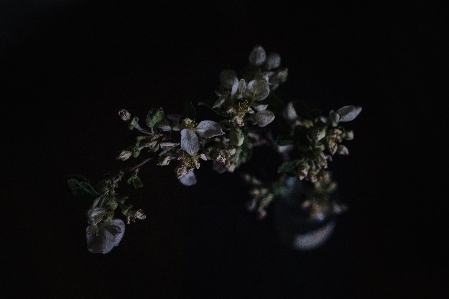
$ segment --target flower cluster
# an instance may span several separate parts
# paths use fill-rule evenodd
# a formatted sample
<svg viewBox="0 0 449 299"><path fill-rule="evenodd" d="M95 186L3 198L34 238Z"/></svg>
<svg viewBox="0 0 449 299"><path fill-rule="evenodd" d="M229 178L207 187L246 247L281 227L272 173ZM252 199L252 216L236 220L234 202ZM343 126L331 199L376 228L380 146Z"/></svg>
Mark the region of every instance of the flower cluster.
<svg viewBox="0 0 449 299"><path fill-rule="evenodd" d="M244 181L251 186L249 209L258 213L260 220L266 216L266 208L275 198L291 189L292 179L303 180L309 184L311 188L302 204L303 209L309 209L311 218L317 219L343 211L345 207L330 200L329 194L336 189L336 184L331 178L327 170L329 162L335 154L347 155L350 151L340 142L353 139L353 132L345 129L340 123L354 120L362 109L356 106L345 106L324 116L317 110L301 102L291 102L286 105L274 92L287 79L288 68L280 68L281 62L280 54L274 53L267 54L261 46L255 46L249 56L249 64L241 75L232 70L225 70L219 74L220 84L216 92L217 98L209 102L202 102L198 104L207 106L218 115L216 120L201 120L191 102L186 102L182 114L166 114L163 108L153 108L147 113L144 126L139 123L139 117L124 109L119 111L119 116L136 135L135 142L118 153L116 160L127 161L132 158L141 160L136 165L122 169L115 174L109 176L93 187L85 177L75 175L69 178L68 183L74 194L90 196L94 202L87 213L89 227L86 228L88 250L94 253L107 253L120 243L126 227L123 221L114 217L115 209L120 208L128 223L137 219L142 220L146 217L142 210L132 209L132 205L125 205L126 196L117 194L114 190L125 175L129 175L126 181L136 188L142 187L143 183L139 176L139 168L151 161L156 161L157 166L163 167L172 165L171 161L175 159L174 173L183 185L189 186L197 183L194 171L207 161L211 161L213 169L220 173L236 171L240 165L250 160L254 146L269 144L284 158L284 162L277 171L281 174L276 182L263 182L252 175L247 174L243 175ZM274 132L267 126L273 122L276 116L282 116L286 125L280 126L283 130Z"/></svg>

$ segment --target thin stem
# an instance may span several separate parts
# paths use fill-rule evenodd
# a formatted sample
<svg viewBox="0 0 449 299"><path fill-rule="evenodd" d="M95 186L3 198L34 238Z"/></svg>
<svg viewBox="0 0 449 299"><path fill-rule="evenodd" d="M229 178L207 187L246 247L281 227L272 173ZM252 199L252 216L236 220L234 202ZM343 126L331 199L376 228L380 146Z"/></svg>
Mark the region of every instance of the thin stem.
<svg viewBox="0 0 449 299"><path fill-rule="evenodd" d="M112 176L112 184L116 184L119 180L120 181L124 174L129 173L139 168L154 158L150 157L148 157L138 164L135 165L131 167L128 167L124 169L119 171L119 172Z"/></svg>

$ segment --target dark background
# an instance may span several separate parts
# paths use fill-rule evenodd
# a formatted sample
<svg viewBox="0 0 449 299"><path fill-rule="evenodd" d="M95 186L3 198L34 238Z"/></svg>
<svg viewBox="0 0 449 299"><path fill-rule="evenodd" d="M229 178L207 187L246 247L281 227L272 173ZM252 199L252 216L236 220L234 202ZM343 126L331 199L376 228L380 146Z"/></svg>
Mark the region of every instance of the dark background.
<svg viewBox="0 0 449 299"><path fill-rule="evenodd" d="M298 3L294 6L273 2L223 1L198 5L174 3L161 5L145 1L100 2L96 1L3 1L0 5L0 58L2 113L3 216L1 282L0 296L11 298L34 296L50 298L221 298L442 298L448 295L448 257L443 245L447 235L444 185L446 181L444 143L446 128L444 101L447 97L447 50L443 45L448 33L442 24L445 16L441 6L431 1L373 5L331 1L316 5ZM144 118L149 108L163 106L167 112L179 113L185 100L196 102L214 96L220 71L229 68L239 70L246 65L249 52L257 44L281 54L283 67L289 67L289 80L278 89L284 100L304 99L326 111L350 104L363 106L361 115L347 126L354 129L356 139L347 143L351 153L350 157L338 157L332 166L340 184L339 195L350 207L349 212L340 217L334 234L326 245L312 252L298 252L280 244L271 217L261 223L243 209L247 191L235 176L211 174L204 166L198 174L199 184L191 188L182 187L174 177L172 168L148 167L141 171L146 186L138 191L121 187L130 194L130 202L145 211L148 219L128 225L121 244L106 255L93 255L86 250L84 230L86 223L84 213L89 203L71 196L64 177L75 172L97 181L102 174L123 167L114 158L119 150L125 147L129 132L117 115L118 109L125 108Z"/></svg>

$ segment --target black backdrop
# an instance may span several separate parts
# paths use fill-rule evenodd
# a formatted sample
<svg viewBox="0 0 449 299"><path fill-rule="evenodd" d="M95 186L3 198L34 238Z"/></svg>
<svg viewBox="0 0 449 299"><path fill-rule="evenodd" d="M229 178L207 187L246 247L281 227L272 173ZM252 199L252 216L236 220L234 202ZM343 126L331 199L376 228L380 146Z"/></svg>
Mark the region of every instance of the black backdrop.
<svg viewBox="0 0 449 299"><path fill-rule="evenodd" d="M175 3L156 4L149 1L108 2L74 1L1 2L0 9L1 90L4 131L2 135L3 191L2 274L0 294L5 298L32 296L52 298L215 298L423 298L438 297L448 290L447 258L443 249L445 214L437 188L447 176L442 169L446 162L442 144L445 126L441 102L447 98L444 39L448 39L441 8L430 0L422 3L373 5L327 1L319 5L264 3L228 1L198 5ZM214 96L220 70L231 68L238 69L246 65L249 52L257 43L282 55L282 65L289 68L289 79L279 90L285 99L305 99L325 110L335 109L348 104L363 106L363 113L350 125L355 131L356 140L347 143L352 155L338 158L332 165L341 186L339 194L350 207L350 211L339 219L335 233L325 246L312 252L296 252L279 243L270 217L261 223L243 209L246 189L233 175L213 175L204 167L198 175L200 184L191 188L180 186L170 169L151 167L141 171L146 187L132 192L131 202L146 212L147 220L128 225L122 243L107 255L93 255L86 250L84 230L86 223L84 213L87 203L71 196L64 179L67 174L80 173L95 181L105 172L119 169L122 164L113 160L118 150L123 148L129 132L117 116L118 109L125 108L144 117L148 108L163 106L166 111L179 112L185 100L197 101Z"/></svg>

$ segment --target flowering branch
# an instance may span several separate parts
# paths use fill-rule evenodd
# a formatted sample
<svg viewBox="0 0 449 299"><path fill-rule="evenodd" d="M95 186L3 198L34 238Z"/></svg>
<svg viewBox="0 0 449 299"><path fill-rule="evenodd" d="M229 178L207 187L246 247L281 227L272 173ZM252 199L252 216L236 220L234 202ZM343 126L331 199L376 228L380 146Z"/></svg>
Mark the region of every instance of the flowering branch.
<svg viewBox="0 0 449 299"><path fill-rule="evenodd" d="M250 187L251 200L248 205L249 210L258 212L260 220L266 216L266 208L275 198L292 191L292 177L308 186L301 199L303 208L308 211L310 218L319 220L345 210L345 206L332 201L329 196L337 187L327 169L335 154L348 155L349 151L346 146L340 143L344 140L352 140L354 136L353 131L345 129L340 123L352 121L361 111L362 107L352 106L345 106L324 116L317 109L299 101L285 103L273 92L287 79L288 68L280 68L281 59L278 53L267 54L261 46L256 46L249 55L249 65L240 78L234 70L225 70L220 75L220 85L216 93L218 98L210 102L200 102L199 106L206 106L216 113L220 120L198 120L196 110L191 102L186 102L182 114L165 114L163 107L150 109L145 119L146 129L139 124L139 117L133 116L125 108L119 111L120 118L127 123L129 129L138 131L135 143L130 145L120 152L116 159L123 161L138 157L143 150L157 157L157 166L168 166L172 160L179 161L174 170L176 176L183 185L189 186L198 183L194 173L204 161L212 161L214 170L219 173L235 171L240 165L249 161L255 146L268 145L275 149L283 158L284 162L278 168L279 178L274 182L263 182L253 175L244 174L243 179ZM144 186L138 175L140 168L153 159L147 158L138 164L127 168L93 186L83 176L72 176L68 182L75 195L85 194L93 198L93 203L87 214L88 220L87 237L88 247L91 252L107 253L120 242L124 232L124 223L119 219L113 218L115 209L120 208L128 220L145 219L144 213L124 204L126 196L118 195L114 190L125 174L132 173L127 182L137 188ZM271 125L275 119L276 115L281 116L275 131ZM267 127L262 134L261 127Z"/></svg>

